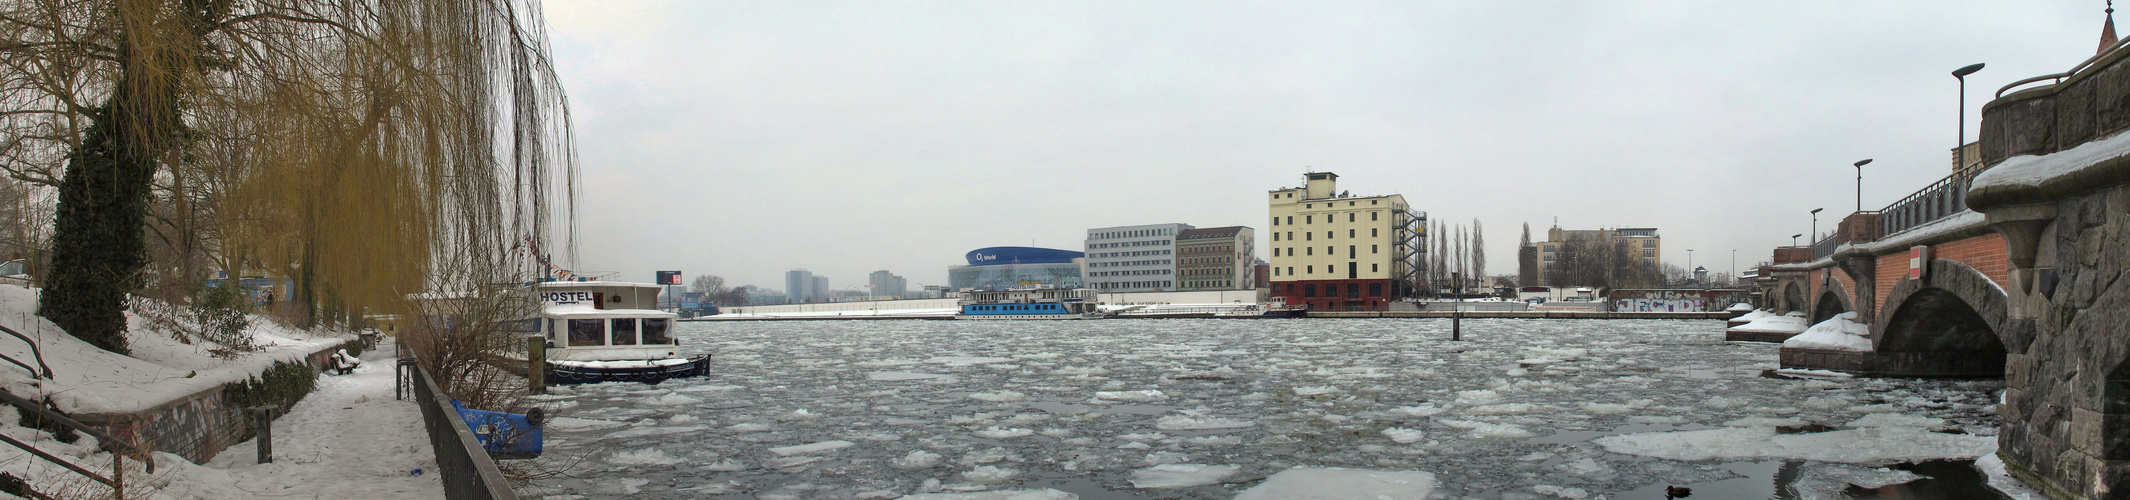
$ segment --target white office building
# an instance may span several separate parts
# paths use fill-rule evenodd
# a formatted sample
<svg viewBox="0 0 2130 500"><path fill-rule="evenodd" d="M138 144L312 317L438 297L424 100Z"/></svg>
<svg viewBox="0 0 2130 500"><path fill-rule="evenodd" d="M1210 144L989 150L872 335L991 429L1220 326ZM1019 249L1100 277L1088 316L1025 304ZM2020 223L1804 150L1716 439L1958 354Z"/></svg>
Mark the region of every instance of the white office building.
<svg viewBox="0 0 2130 500"><path fill-rule="evenodd" d="M1083 275L1086 285L1103 293L1173 291L1178 288L1176 240L1179 233L1194 228L1188 224L1172 223L1089 229L1085 242L1085 264Z"/></svg>

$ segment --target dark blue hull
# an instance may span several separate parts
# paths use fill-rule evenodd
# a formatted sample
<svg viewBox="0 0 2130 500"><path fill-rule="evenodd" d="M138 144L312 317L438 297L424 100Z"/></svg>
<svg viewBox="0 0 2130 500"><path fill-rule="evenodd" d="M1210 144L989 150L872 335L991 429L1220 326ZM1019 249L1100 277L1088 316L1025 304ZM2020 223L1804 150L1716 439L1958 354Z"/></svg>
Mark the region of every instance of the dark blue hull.
<svg viewBox="0 0 2130 500"><path fill-rule="evenodd" d="M552 385L585 384L616 381L638 382L656 384L668 379L707 376L709 372L710 356L705 354L691 359L686 363L668 366L616 368L583 368L562 366L551 362L545 364L545 378L547 383Z"/></svg>

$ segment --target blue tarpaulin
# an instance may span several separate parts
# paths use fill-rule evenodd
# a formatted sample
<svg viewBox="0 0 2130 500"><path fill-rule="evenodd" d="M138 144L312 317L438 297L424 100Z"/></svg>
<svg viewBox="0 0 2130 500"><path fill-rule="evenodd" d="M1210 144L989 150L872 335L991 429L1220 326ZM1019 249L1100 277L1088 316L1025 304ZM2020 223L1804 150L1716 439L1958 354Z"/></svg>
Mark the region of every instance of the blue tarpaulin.
<svg viewBox="0 0 2130 500"><path fill-rule="evenodd" d="M544 437L543 426L539 425L529 415L466 408L455 398L451 403L493 459L523 459L536 458L542 453Z"/></svg>

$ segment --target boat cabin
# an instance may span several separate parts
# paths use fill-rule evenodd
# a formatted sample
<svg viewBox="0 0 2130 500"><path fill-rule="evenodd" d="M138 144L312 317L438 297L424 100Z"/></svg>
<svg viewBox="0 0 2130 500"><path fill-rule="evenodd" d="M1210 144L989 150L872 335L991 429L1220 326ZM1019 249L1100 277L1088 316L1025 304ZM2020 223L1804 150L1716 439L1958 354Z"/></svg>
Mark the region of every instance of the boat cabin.
<svg viewBox="0 0 2130 500"><path fill-rule="evenodd" d="M550 359L587 360L641 359L674 356L677 342L672 333L678 314L646 308L655 305L661 285L617 282L550 282L536 284L534 288L542 303L537 328L546 339Z"/></svg>

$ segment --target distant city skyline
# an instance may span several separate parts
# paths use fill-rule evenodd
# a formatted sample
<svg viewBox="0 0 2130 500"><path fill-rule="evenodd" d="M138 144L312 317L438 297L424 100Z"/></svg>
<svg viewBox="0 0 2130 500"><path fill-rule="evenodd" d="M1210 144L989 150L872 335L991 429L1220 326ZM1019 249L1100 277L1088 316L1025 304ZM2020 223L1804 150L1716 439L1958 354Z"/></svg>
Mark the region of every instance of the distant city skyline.
<svg viewBox="0 0 2130 500"><path fill-rule="evenodd" d="M1515 274L1516 240L1505 227L1663 227L1664 262L1685 267L1687 254L1716 274L1750 266L1810 227L1809 208L1822 207L1822 232L1854 207L1853 161L1870 157L1861 188L1864 208L1882 207L1944 176L1955 140L1956 68L1980 61L1990 66L1968 79L1967 140L1976 133L1979 107L2005 82L2066 70L2091 55L2102 19L2102 3L1941 2L1736 4L1610 3L1176 3L942 4L697 3L547 1L558 72L569 92L583 174L576 269L645 282L659 269L725 276L729 283L777 287L783 272L802 267L852 283L883 268L906 278L911 288L946 283L945 269L970 249L1006 245L1077 249L1085 229L1164 221L1257 228L1266 247L1264 193L1297 185L1309 170L1339 172L1356 195L1400 194L1434 219L1491 225L1489 274Z"/></svg>

